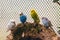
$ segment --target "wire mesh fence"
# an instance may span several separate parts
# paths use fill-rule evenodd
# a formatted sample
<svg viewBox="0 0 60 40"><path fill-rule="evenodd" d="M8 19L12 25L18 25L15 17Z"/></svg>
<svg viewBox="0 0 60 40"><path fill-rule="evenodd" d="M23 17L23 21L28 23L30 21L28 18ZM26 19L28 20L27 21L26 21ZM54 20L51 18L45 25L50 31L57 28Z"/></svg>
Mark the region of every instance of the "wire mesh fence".
<svg viewBox="0 0 60 40"><path fill-rule="evenodd" d="M7 27L7 25L10 19L14 19L16 22L17 23L21 22L19 20L19 13L23 12L27 17L27 22L33 22L33 20L30 15L30 11L32 8L36 9L38 15L40 19L40 21L42 17L46 17L52 22L53 26L53 28L58 35L57 31L60 29L56 28L60 26L60 5L56 4L58 3L53 3L53 0L0 0L0 31L1 31L5 32ZM42 24L42 22L39 23Z"/></svg>

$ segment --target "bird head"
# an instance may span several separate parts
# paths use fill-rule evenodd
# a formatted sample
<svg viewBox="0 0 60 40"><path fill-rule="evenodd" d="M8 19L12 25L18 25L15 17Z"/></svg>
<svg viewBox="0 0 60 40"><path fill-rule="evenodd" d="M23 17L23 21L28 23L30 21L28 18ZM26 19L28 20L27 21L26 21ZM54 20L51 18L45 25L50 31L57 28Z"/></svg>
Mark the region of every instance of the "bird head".
<svg viewBox="0 0 60 40"><path fill-rule="evenodd" d="M35 10L31 10L31 13L36 13Z"/></svg>
<svg viewBox="0 0 60 40"><path fill-rule="evenodd" d="M46 17L42 17L42 21L43 19L48 20Z"/></svg>
<svg viewBox="0 0 60 40"><path fill-rule="evenodd" d="M23 15L23 12L21 12L20 16Z"/></svg>
<svg viewBox="0 0 60 40"><path fill-rule="evenodd" d="M10 23L14 23L15 25L15 20L10 20Z"/></svg>

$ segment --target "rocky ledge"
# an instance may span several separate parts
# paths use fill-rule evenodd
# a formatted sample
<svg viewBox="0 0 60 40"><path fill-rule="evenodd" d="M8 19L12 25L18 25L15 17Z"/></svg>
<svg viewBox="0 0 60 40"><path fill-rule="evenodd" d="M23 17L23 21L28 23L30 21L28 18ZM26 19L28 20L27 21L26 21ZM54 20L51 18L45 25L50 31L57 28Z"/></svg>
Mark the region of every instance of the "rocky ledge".
<svg viewBox="0 0 60 40"><path fill-rule="evenodd" d="M35 23L29 23L29 22L26 22L25 24L19 23L17 25L15 28L12 28L12 30L11 30L12 32L11 33L12 33L13 39L12 40L57 40L57 36L53 30L53 29L50 28L49 29L46 29L43 25L40 24L38 24L38 26L35 27L34 25ZM24 33L24 34L23 34ZM22 36L23 35L23 36Z"/></svg>

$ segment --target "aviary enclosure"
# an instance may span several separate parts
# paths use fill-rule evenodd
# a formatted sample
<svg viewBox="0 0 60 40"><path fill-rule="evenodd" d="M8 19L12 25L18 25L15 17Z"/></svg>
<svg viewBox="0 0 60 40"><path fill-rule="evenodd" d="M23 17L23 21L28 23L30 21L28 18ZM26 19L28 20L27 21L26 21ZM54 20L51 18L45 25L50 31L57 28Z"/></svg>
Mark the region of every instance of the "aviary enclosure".
<svg viewBox="0 0 60 40"><path fill-rule="evenodd" d="M53 39L53 37L57 35L59 38L60 36L60 0L0 0L0 40L53 40L56 38ZM48 18L51 22L51 24L54 25L50 27L52 27L52 30L50 29L46 29L42 21L42 18L44 17ZM36 24L36 20L35 19L31 17L31 9L34 9L36 12L40 21L38 24L38 27ZM13 29L11 33L11 29L8 33L7 31L8 29L8 24L11 19L15 20L16 25L14 26L16 27L12 28ZM21 12L26 16L26 20L25 18L26 21L24 21L24 16L21 21L20 19L21 13ZM35 18L38 18L36 16L35 14ZM23 23L21 22L23 19ZM22 33L23 35L24 37L22 37ZM37 27L38 28L35 27L36 25ZM53 29L55 31L52 31ZM28 37L25 37L26 35ZM14 36L11 36L12 35Z"/></svg>

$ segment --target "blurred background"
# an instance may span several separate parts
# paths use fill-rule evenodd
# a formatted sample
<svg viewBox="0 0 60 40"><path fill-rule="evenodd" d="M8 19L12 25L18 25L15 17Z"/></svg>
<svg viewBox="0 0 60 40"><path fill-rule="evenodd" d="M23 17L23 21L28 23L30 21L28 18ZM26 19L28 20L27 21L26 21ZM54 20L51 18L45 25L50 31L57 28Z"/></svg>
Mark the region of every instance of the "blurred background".
<svg viewBox="0 0 60 40"><path fill-rule="evenodd" d="M27 22L33 22L33 20L30 15L30 11L31 9L35 9L37 12L40 19L40 21L42 17L46 17L52 22L53 26L53 28L58 36L60 35L56 32L60 29L56 28L60 26L60 22L59 24L60 20L59 17L60 19L60 7L57 3L53 3L53 0L0 0L0 40L5 40L5 38L8 33L6 33L7 27L7 25L10 20L10 19L14 19L16 22L16 24L21 22L19 20L19 15L22 11L27 17ZM39 23L42 24L42 22ZM60 0L59 1L60 3Z"/></svg>

